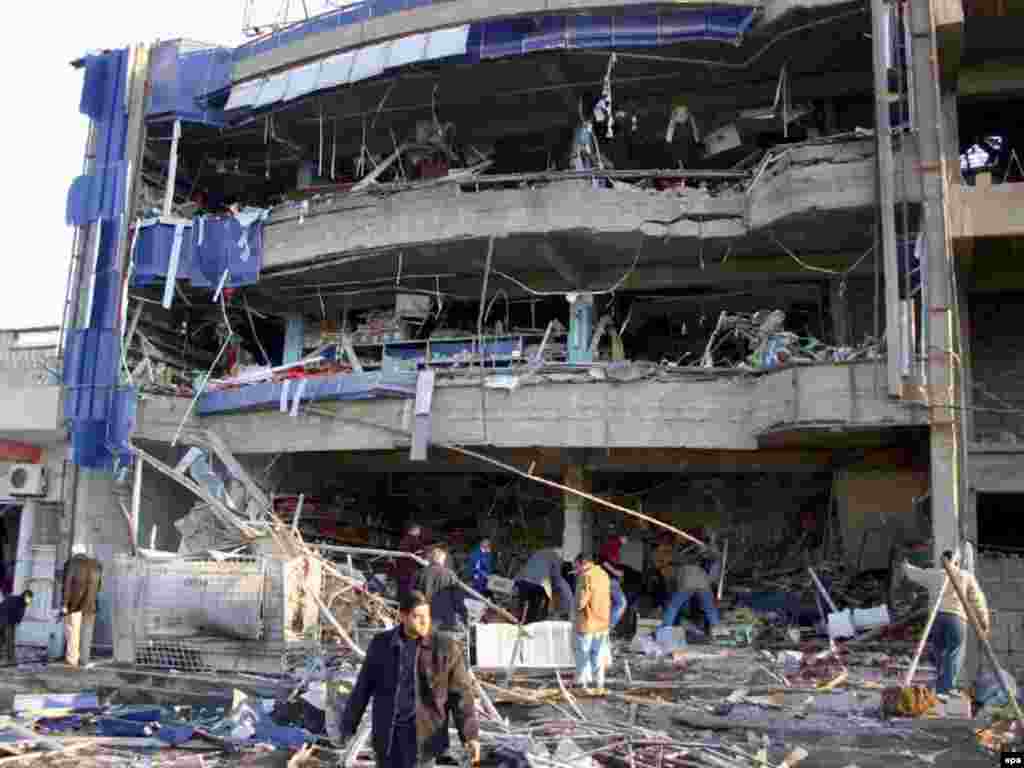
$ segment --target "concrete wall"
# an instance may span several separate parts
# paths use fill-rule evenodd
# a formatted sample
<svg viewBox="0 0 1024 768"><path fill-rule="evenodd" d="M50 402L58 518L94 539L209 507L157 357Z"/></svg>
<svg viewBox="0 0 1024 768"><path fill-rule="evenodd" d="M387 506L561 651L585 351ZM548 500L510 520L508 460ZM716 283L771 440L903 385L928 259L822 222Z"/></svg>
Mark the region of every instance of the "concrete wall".
<svg viewBox="0 0 1024 768"><path fill-rule="evenodd" d="M893 544L926 539L930 532L923 529L913 510L913 499L926 494L928 487L928 475L926 471L907 468L852 468L837 472L836 491L846 563L855 568L860 561L862 569L883 569L889 566L890 550Z"/></svg>
<svg viewBox="0 0 1024 768"><path fill-rule="evenodd" d="M977 578L988 599L993 618L991 641L997 657L1018 680L1024 676L1024 557L985 555L978 558L976 569ZM968 679L973 679L978 659L983 658L975 651L969 657L964 670Z"/></svg>

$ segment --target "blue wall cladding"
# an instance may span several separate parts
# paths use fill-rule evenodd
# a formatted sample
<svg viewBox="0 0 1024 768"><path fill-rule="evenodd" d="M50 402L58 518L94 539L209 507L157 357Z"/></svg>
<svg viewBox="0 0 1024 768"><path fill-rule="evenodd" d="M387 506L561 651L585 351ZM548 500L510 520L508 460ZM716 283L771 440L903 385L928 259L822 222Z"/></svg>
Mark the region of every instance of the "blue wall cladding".
<svg viewBox="0 0 1024 768"><path fill-rule="evenodd" d="M182 40L163 42L152 51L150 75L151 86L146 113L149 119L180 119L184 121L219 126L224 124L224 110L210 106L209 98L219 93L225 93L230 84L232 61L232 49L198 45Z"/></svg>
<svg viewBox="0 0 1024 768"><path fill-rule="evenodd" d="M194 220L192 230L192 265L190 277L193 286L217 288L226 270L229 274L224 287L239 287L257 282L261 271L263 255L263 220L268 212L264 212L252 222L233 216L206 216Z"/></svg>
<svg viewBox="0 0 1024 768"><path fill-rule="evenodd" d="M153 284L158 278L162 280L167 277L174 245L176 224L157 220L140 223L137 231L133 257L134 268L131 282L134 287L143 287ZM188 278L192 274L193 244L192 226L183 226L176 272L176 278Z"/></svg>
<svg viewBox="0 0 1024 768"><path fill-rule="evenodd" d="M755 10L744 7L711 7L691 9L662 9L651 7L628 8L620 15L552 15L494 20L472 25L468 48L471 59L481 60L521 55L541 50L603 48L648 48L688 41L707 40L726 42L737 42L753 23Z"/></svg>
<svg viewBox="0 0 1024 768"><path fill-rule="evenodd" d="M134 420L136 391L118 386L120 362L120 322L122 273L118 258L123 236L123 214L126 162L127 115L125 105L129 51L124 49L87 57L80 62L85 70L80 109L93 120L95 157L92 173L74 180L68 194L67 217L70 224L92 228L91 239L94 245L83 266L82 280L90 282L88 314L85 325L69 332L64 364L65 414L70 422L73 462L85 468L110 469L116 456L125 453Z"/></svg>

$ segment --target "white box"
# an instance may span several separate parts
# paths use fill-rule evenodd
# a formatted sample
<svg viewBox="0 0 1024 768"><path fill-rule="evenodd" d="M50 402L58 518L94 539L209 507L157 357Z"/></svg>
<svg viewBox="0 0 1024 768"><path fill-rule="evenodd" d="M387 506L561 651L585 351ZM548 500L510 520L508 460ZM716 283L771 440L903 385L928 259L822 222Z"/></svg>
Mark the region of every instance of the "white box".
<svg viewBox="0 0 1024 768"><path fill-rule="evenodd" d="M521 644L514 665L521 667L550 669L575 666L573 643L574 628L571 622L548 621L530 624L525 627L532 637L524 638ZM504 668L509 665L516 645L518 626L511 624L494 623L476 625L477 665L482 668Z"/></svg>

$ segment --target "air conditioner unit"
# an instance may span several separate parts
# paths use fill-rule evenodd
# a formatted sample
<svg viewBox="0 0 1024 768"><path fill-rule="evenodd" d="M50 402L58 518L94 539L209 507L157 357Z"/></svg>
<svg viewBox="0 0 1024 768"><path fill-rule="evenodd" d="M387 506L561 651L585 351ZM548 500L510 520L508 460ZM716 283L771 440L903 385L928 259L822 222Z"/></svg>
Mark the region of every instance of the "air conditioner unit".
<svg viewBox="0 0 1024 768"><path fill-rule="evenodd" d="M46 496L47 492L47 484L46 469L45 465L27 464L15 464L10 469L8 476L8 485L10 495L15 497Z"/></svg>

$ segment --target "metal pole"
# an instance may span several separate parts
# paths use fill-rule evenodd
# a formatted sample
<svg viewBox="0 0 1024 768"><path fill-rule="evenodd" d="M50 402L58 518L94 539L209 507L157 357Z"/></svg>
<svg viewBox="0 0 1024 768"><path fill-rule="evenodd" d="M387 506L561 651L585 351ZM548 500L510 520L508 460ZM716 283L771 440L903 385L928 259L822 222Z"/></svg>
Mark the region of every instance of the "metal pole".
<svg viewBox="0 0 1024 768"><path fill-rule="evenodd" d="M920 640L911 664L905 677L903 687L909 687L916 672L929 635L933 625L937 617L941 603L944 597L949 584L949 580L947 576L944 580L942 587L934 604Z"/></svg>
<svg viewBox="0 0 1024 768"><path fill-rule="evenodd" d="M876 130L876 143L882 254L884 267L888 394L894 398L900 395L902 378L899 364L902 346L899 317L899 271L895 225L895 202L894 165L888 94L888 77L885 48L885 21L888 17L888 7L885 0L871 0L872 32Z"/></svg>
<svg viewBox="0 0 1024 768"><path fill-rule="evenodd" d="M172 212L173 198L176 181L178 158L178 148L181 131L181 121L176 119L173 125L173 129L169 160L168 177L163 204L162 212L164 216L170 216Z"/></svg>

